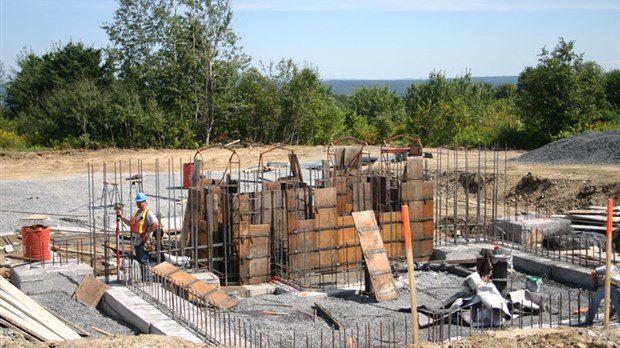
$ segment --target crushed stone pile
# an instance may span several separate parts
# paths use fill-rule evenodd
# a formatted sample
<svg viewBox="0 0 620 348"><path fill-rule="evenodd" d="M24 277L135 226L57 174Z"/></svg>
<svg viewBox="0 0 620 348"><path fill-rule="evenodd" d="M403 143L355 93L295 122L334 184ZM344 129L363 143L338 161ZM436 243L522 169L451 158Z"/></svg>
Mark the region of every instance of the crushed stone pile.
<svg viewBox="0 0 620 348"><path fill-rule="evenodd" d="M518 162L537 163L570 164L590 164L594 165L599 164L620 164L620 130L582 133L576 136L559 140L548 144L537 149L524 154L514 160Z"/></svg>

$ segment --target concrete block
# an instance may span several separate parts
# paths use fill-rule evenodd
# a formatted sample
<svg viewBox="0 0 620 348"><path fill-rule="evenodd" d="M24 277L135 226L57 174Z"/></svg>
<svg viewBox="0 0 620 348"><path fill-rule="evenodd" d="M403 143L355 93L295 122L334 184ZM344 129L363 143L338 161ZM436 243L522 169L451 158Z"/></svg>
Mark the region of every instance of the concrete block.
<svg viewBox="0 0 620 348"><path fill-rule="evenodd" d="M525 245L530 245L534 243L541 242L543 237L553 235L570 233L571 229L571 224L570 220L561 218L537 218L526 215L525 216L511 217L507 219L495 220L491 227L496 226L495 234L496 238L514 242Z"/></svg>
<svg viewBox="0 0 620 348"><path fill-rule="evenodd" d="M85 275L93 274L93 269L88 265L83 263L79 263L75 260L69 260L61 265L58 263L44 263L36 262L31 264L27 263L19 264L11 267L11 283L27 294L39 294L54 291L63 291L69 294L73 293Z"/></svg>
<svg viewBox="0 0 620 348"><path fill-rule="evenodd" d="M213 273L205 271L201 272L193 273L192 274L195 278L205 282L206 283L216 288L216 289L220 289L220 280L218 276Z"/></svg>
<svg viewBox="0 0 620 348"><path fill-rule="evenodd" d="M593 283L590 275L591 269L580 266L563 263L541 257L534 256L530 254L515 251L513 254L513 265L516 270L526 274L535 275L552 279L557 282L570 284L580 288L589 289L593 289Z"/></svg>
<svg viewBox="0 0 620 348"><path fill-rule="evenodd" d="M203 343L198 337L175 321L171 319L163 313L140 297L135 294L125 287L116 285L112 287L104 293L101 304L102 310L109 313L113 313L132 325L141 332L147 334L158 334L179 337L195 343Z"/></svg>
<svg viewBox="0 0 620 348"><path fill-rule="evenodd" d="M243 298L251 298L263 295L275 293L277 288L275 285L266 283L265 284L251 285L236 286L232 286L226 287L222 289L225 293L231 296L235 296Z"/></svg>

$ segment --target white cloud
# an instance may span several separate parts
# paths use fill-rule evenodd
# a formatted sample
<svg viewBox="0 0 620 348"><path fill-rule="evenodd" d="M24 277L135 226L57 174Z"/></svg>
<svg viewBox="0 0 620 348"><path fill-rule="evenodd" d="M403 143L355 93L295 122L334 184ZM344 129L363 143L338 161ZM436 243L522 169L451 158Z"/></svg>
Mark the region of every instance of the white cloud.
<svg viewBox="0 0 620 348"><path fill-rule="evenodd" d="M420 11L487 11L491 12L498 11L543 11L566 10L605 10L620 11L620 1L614 0L548 0L544 1L536 0L473 0L469 1L465 0L233 0L232 5L235 10L259 10L294 12L301 12L320 11L325 12L354 11L397 11L401 12Z"/></svg>

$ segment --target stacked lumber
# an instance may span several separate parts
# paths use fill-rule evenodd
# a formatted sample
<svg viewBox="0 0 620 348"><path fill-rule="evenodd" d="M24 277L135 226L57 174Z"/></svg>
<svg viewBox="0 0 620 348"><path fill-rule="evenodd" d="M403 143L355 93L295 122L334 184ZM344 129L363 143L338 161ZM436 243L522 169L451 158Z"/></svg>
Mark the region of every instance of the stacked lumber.
<svg viewBox="0 0 620 348"><path fill-rule="evenodd" d="M591 206L585 210L572 210L567 213L568 214L561 216L570 220L573 230L586 231L604 233L606 232L607 212L606 207ZM617 231L620 223L620 207L614 207L612 215L612 224L613 222L612 232Z"/></svg>
<svg viewBox="0 0 620 348"><path fill-rule="evenodd" d="M24 334L29 338L38 340L43 342L68 340L81 338L80 335L43 307L5 279L0 276L0 322Z"/></svg>

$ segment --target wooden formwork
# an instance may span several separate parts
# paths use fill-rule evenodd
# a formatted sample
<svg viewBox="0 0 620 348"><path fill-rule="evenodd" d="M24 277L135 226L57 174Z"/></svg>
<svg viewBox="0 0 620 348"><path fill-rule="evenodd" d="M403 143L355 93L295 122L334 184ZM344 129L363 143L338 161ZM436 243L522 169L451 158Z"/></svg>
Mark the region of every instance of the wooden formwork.
<svg viewBox="0 0 620 348"><path fill-rule="evenodd" d="M247 227L242 230L239 243L239 271L241 284L257 284L267 282L271 276L270 257L270 230L271 226L268 224L260 225L246 225Z"/></svg>
<svg viewBox="0 0 620 348"><path fill-rule="evenodd" d="M415 260L428 260L432 254L433 220L433 184L424 181L422 157L407 158L405 169L398 176L390 175L371 176L362 173L358 167L346 167L328 171L329 177L323 181L325 187L313 190L298 181L301 175L298 167L295 175L264 184L263 191L231 194L224 192L221 183L205 182L190 189L190 201L200 201L200 207L190 207L188 214L194 219L198 216L199 231L198 248L200 257L218 258L217 248L213 249L213 244L232 243L237 265L239 283L244 284L254 284L266 281L271 276L289 277L298 283L311 287L317 285L316 274L330 274L361 270L363 256L360 239L352 216L354 212L374 210L378 233L388 258L404 258L403 223L408 223L411 227L413 252ZM341 158L341 163L357 163L356 150L350 152L337 150L334 155ZM400 210L400 205L409 205L411 221L403 222ZM232 230L230 240L216 239L228 229ZM340 281L335 276L322 283Z"/></svg>

